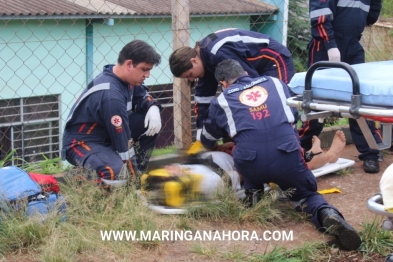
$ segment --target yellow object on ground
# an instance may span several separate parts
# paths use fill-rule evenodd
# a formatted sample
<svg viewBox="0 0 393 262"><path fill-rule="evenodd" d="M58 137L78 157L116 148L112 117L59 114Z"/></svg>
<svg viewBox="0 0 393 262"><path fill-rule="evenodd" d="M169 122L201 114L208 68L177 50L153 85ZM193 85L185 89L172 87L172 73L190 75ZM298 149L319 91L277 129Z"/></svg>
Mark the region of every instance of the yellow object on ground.
<svg viewBox="0 0 393 262"><path fill-rule="evenodd" d="M341 193L341 191L337 188L332 188L330 189L318 190L318 193L323 194L339 193Z"/></svg>

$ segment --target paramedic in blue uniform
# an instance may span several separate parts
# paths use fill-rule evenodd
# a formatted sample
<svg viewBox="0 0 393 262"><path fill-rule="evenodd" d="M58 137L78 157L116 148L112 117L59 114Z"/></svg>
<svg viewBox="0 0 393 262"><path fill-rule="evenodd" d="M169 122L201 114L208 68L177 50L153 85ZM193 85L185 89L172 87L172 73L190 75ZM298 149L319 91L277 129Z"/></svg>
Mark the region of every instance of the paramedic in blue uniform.
<svg viewBox="0 0 393 262"><path fill-rule="evenodd" d="M365 62L365 55L364 50L359 41L365 26L370 26L377 21L381 8L381 0L328 0L324 1L314 0L310 0L310 14L312 38L308 46L309 66L319 61L338 61L345 62L349 64L357 64ZM365 172L370 173L375 173L379 172L378 154L377 150L370 149L355 119L350 118L349 123L352 139L358 150L360 152L359 159L363 161L363 167ZM307 151L311 146L312 135L320 135L323 128L323 123L319 123L317 119L311 121L305 122L299 130L302 145ZM375 129L375 123L371 121L367 121L370 129L377 143L381 142L380 134Z"/></svg>
<svg viewBox="0 0 393 262"><path fill-rule="evenodd" d="M160 63L161 58L149 44L139 40L134 40L121 48L116 65L105 65L102 71L87 87L75 102L66 121L64 130L62 156L71 164L95 170L100 177L109 180L116 180L124 164L129 169L132 175L139 175L137 171L144 172L156 141L157 135L161 128L160 107L153 98L148 94L147 89L143 84L144 80L149 77L152 68Z"/></svg>
<svg viewBox="0 0 393 262"><path fill-rule="evenodd" d="M233 156L236 170L243 176L246 195L254 205L252 198L261 198L255 195L263 193L264 183L274 182L283 190L294 189L288 198L295 203L296 211L304 211L312 216L312 220L316 227L321 230L331 228L327 232L337 236L342 248L349 250L355 250L360 246L361 242L359 235L344 219L338 210L327 203L323 196L317 192L317 185L315 177L305 163L298 138L293 130L293 121L294 117L290 107L285 104L290 95L285 83L277 78L266 76L261 76L254 78L247 75L239 63L233 60L227 60L220 63L216 69L215 76L222 85L224 89L223 93L213 100L210 106L207 119L205 120L200 140L206 149L213 150L221 149L222 145L218 145L217 141L227 134L234 139Z"/></svg>
<svg viewBox="0 0 393 262"><path fill-rule="evenodd" d="M289 50L283 45L271 37L267 35L251 31L233 28L229 28L212 33L205 37L197 43L195 48L187 47L182 47L174 51L169 58L170 68L174 77L186 78L191 82L198 79L195 89L194 102L195 100L194 111L196 115L197 140L199 140L201 129L203 125L203 120L206 118L209 105L215 96L217 92L218 83L214 76L215 69L218 63L226 59L233 59L238 61L251 77L257 77L261 75L266 75L276 77L285 82L288 83L295 73L293 61Z"/></svg>

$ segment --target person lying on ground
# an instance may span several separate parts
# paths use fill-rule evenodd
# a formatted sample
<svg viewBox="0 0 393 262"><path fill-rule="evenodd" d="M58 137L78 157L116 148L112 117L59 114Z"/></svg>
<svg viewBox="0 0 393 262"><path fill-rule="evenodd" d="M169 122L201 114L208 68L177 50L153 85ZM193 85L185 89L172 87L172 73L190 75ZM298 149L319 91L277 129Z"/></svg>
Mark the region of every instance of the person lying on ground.
<svg viewBox="0 0 393 262"><path fill-rule="evenodd" d="M346 145L346 138L344 132L341 130L337 130L332 141L330 148L325 153L321 147L321 141L317 136L313 136L312 143L312 148L307 152L313 152L314 155L311 160L307 164L310 169L313 170L323 166L328 163L334 163L337 161Z"/></svg>

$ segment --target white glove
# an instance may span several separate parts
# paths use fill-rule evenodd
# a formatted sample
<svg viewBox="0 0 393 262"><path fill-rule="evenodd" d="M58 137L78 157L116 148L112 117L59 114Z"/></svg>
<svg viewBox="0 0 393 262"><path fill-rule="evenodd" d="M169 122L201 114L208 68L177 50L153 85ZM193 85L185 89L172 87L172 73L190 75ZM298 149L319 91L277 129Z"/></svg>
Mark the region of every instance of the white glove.
<svg viewBox="0 0 393 262"><path fill-rule="evenodd" d="M199 140L200 141L202 130L203 129L197 129L196 140Z"/></svg>
<svg viewBox="0 0 393 262"><path fill-rule="evenodd" d="M338 62L342 61L341 60L340 52L338 48L330 48L328 51L328 53L329 61Z"/></svg>
<svg viewBox="0 0 393 262"><path fill-rule="evenodd" d="M162 127L160 113L159 108L156 106L154 105L150 107L146 115L144 123L145 128L148 127L147 131L145 132L146 136L152 136L158 133Z"/></svg>

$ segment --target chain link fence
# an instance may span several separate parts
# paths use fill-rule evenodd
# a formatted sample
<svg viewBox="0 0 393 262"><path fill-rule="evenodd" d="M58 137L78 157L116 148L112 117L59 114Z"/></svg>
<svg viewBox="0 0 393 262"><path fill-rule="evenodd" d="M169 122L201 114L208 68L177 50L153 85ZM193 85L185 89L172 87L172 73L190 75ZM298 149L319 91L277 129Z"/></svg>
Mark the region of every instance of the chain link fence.
<svg viewBox="0 0 393 262"><path fill-rule="evenodd" d="M185 45L194 46L196 41L215 31L226 28L241 28L260 32L270 35L287 46L292 53L297 71L305 71L307 60L307 44L310 39L307 0L268 0L263 2L255 0L230 0L222 1L200 0L151 0L147 1L137 0L66 0L60 1L44 0L36 1L16 0L12 1L0 0L0 96L0 160L4 160L13 153L14 159L7 164L20 164L25 161L29 162L59 157L61 149L61 141L65 120L76 98L92 79L101 72L104 65L116 62L118 53L123 46L134 39L144 40L154 47L162 57L162 63L153 69L149 78L145 83L154 97L163 104L162 120L163 126L158 139L157 148L174 145L178 148L187 148L195 134L192 91L180 81L173 78L168 66L168 57L175 47ZM365 30L362 40L367 56L367 61L393 60L393 21L384 16L376 25Z"/></svg>

